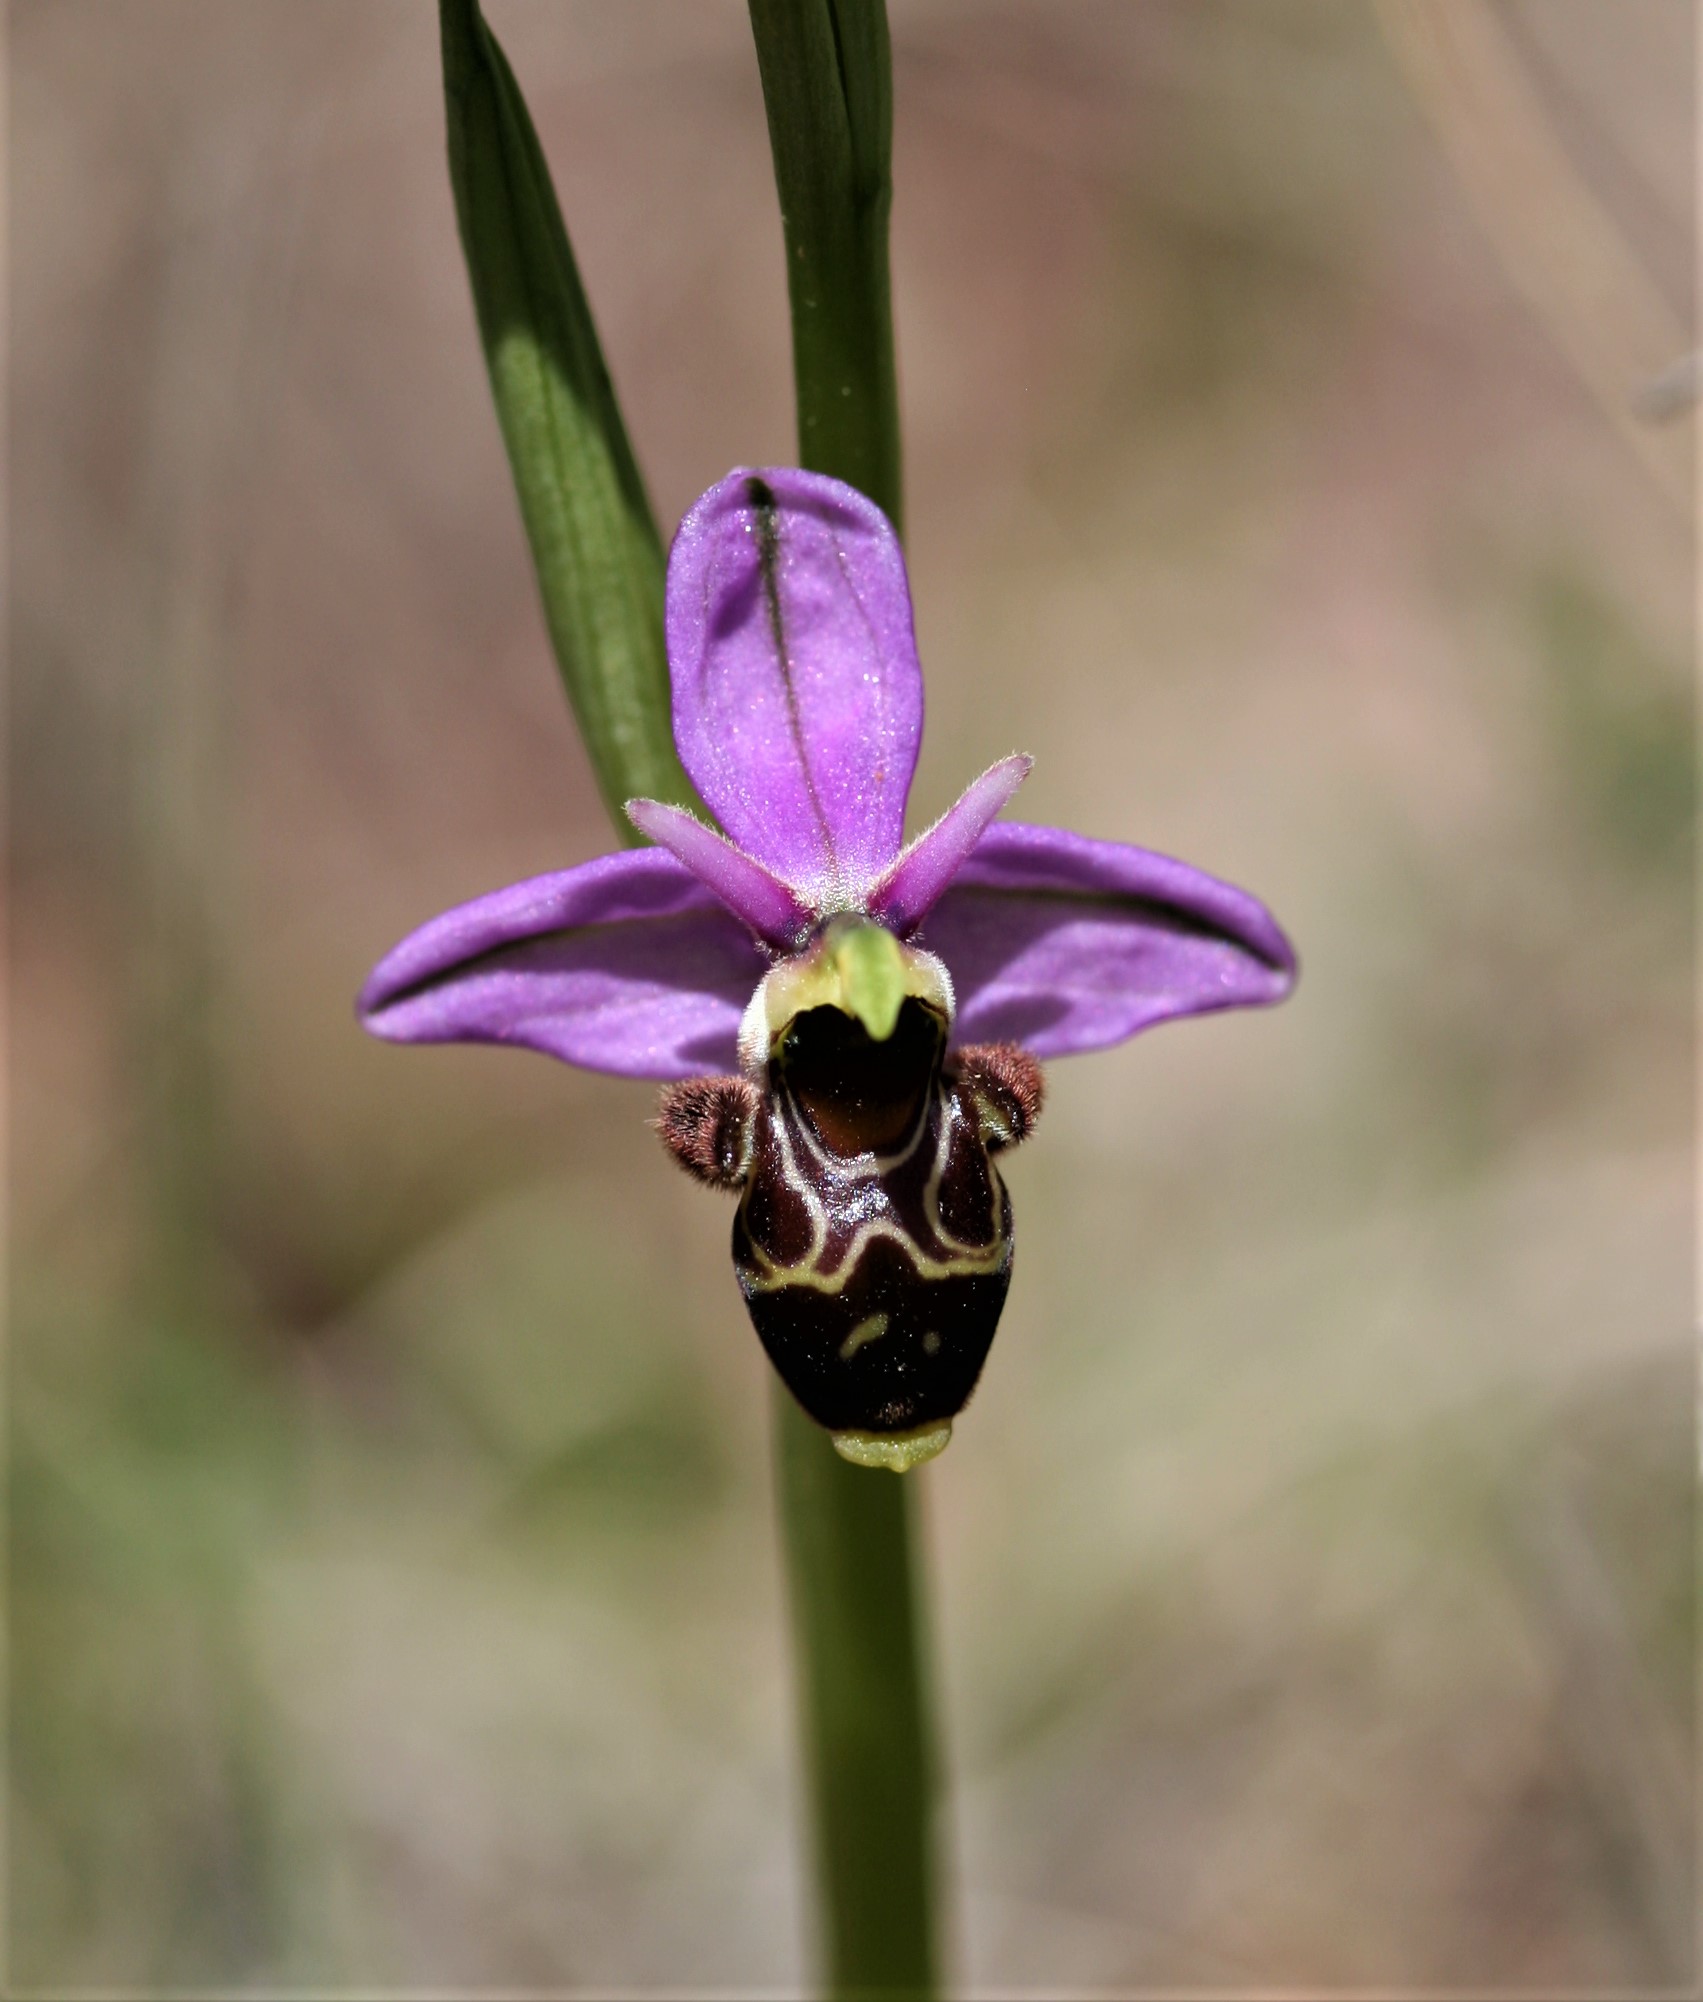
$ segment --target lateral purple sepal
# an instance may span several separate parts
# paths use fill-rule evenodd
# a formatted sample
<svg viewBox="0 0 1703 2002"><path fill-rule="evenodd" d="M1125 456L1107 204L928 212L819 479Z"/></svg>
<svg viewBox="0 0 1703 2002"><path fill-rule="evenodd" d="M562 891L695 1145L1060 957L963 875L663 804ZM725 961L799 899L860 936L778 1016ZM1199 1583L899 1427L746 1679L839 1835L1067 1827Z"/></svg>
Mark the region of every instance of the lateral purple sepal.
<svg viewBox="0 0 1703 2002"><path fill-rule="evenodd" d="M683 809L650 799L637 799L626 802L627 816L642 833L668 850L754 932L776 948L793 948L810 927L811 915L792 890L754 859Z"/></svg>
<svg viewBox="0 0 1703 2002"><path fill-rule="evenodd" d="M735 1070L739 1016L769 964L745 927L681 862L659 848L606 856L570 870L543 875L465 904L434 919L402 941L374 968L357 1003L362 1025L379 1037L398 1042L487 1042L531 1048L583 1067L663 1081Z"/></svg>
<svg viewBox="0 0 1703 2002"><path fill-rule="evenodd" d="M685 769L734 842L821 910L853 904L897 854L922 725L923 699L904 558L886 516L853 488L824 476L789 468L735 471L708 491L682 520L669 560L666 613L676 743Z"/></svg>
<svg viewBox="0 0 1703 2002"><path fill-rule="evenodd" d="M951 808L900 855L869 895L869 913L904 937L912 931L947 889L988 826L1026 779L1034 760L1019 753L995 764L973 781Z"/></svg>
<svg viewBox="0 0 1703 2002"><path fill-rule="evenodd" d="M1251 895L1178 861L1143 849L1021 823L996 823L988 828L921 930L918 941L941 957L952 972L959 1004L954 1036L961 1042L1016 1040L1042 1059L1079 1053L1117 1043L1160 1021L1232 1007L1271 1004L1289 993L1298 972L1292 947L1268 911Z"/></svg>

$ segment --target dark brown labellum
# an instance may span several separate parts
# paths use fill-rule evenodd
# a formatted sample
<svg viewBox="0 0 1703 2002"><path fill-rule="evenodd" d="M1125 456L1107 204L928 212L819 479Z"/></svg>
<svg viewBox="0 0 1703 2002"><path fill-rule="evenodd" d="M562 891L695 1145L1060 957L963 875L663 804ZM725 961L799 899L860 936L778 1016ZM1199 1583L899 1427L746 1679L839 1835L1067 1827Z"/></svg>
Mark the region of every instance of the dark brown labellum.
<svg viewBox="0 0 1703 2002"><path fill-rule="evenodd" d="M898 1433L954 1416L974 1390L1009 1288L1012 1254L1012 1207L990 1154L1024 1136L1040 1104L1039 1067L1022 1051L990 1045L946 1063L947 1023L937 1010L914 998L905 1000L892 1036L875 1042L860 1022L834 1007L812 1008L793 1019L772 1058L753 1129L749 1175L732 1234L736 1271L760 1340L790 1389L811 1416L834 1432Z"/></svg>

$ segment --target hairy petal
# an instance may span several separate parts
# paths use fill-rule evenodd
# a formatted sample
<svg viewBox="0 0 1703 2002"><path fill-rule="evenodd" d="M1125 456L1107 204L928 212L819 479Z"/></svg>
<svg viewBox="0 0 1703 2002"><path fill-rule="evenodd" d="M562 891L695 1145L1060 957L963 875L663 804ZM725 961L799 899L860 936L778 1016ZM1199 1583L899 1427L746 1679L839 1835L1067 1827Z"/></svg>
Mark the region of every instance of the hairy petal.
<svg viewBox="0 0 1703 2002"><path fill-rule="evenodd" d="M534 1049L577 1065L641 1078L672 1080L733 1070L739 1018L768 965L746 927L680 862L659 848L607 856L574 869L535 878L452 909L407 937L376 966L358 1001L360 1020L372 1034L397 1042L492 1042Z"/></svg>
<svg viewBox="0 0 1703 2002"><path fill-rule="evenodd" d="M776 947L790 947L808 930L812 914L787 885L725 838L679 807L648 799L637 799L626 802L627 816L642 833L669 851L758 935Z"/></svg>
<svg viewBox="0 0 1703 2002"><path fill-rule="evenodd" d="M1033 759L1019 753L998 762L975 780L945 814L906 848L870 893L869 913L902 935L912 931L943 894L990 823L1013 796L1032 768Z"/></svg>
<svg viewBox="0 0 1703 2002"><path fill-rule="evenodd" d="M736 844L784 879L820 911L853 904L897 854L922 725L923 699L903 553L884 514L853 488L823 475L786 468L734 472L705 494L682 521L669 559L666 618L676 744L688 774Z"/></svg>
<svg viewBox="0 0 1703 2002"><path fill-rule="evenodd" d="M1014 1041L1044 1059L1114 1044L1160 1021L1229 1007L1271 1004L1288 994L1298 972L1293 950L1268 911L1251 895L1180 862L1145 850L1036 826L999 822L988 828L918 936L951 970L958 997L957 1037L964 1043Z"/></svg>

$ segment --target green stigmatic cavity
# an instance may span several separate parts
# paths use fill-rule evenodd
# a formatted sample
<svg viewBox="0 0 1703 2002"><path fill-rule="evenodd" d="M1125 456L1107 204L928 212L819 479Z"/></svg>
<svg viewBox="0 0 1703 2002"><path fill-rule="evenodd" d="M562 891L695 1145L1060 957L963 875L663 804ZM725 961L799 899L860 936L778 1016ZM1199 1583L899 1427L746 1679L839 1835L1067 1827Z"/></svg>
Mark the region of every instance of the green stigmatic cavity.
<svg viewBox="0 0 1703 2002"><path fill-rule="evenodd" d="M735 1269L756 1330L771 1360L806 1411L834 1434L845 1457L900 1470L938 1451L976 1384L1009 1288L1012 1254L1011 1206L990 1154L978 1101L946 1064L948 1018L942 1008L912 994L900 998L884 1038L842 1005L811 1006L794 1016L774 1039L754 1123L748 1173L732 1234Z"/></svg>

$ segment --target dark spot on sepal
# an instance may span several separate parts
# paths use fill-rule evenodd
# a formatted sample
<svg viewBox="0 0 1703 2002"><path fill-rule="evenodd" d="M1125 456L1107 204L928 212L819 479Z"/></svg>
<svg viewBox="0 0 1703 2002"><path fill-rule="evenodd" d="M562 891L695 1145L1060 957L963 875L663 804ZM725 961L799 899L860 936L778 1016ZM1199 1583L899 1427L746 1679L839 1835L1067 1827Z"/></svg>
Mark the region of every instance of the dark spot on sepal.
<svg viewBox="0 0 1703 2002"><path fill-rule="evenodd" d="M957 1082L961 1102L975 1113L983 1143L992 1154L1020 1144L1032 1132L1045 1102L1044 1076L1038 1059L1013 1042L962 1046L948 1057L947 1074Z"/></svg>
<svg viewBox="0 0 1703 2002"><path fill-rule="evenodd" d="M760 1096L755 1086L744 1078L728 1076L685 1080L662 1088L657 1116L650 1122L677 1163L696 1179L709 1186L735 1193L748 1179Z"/></svg>

